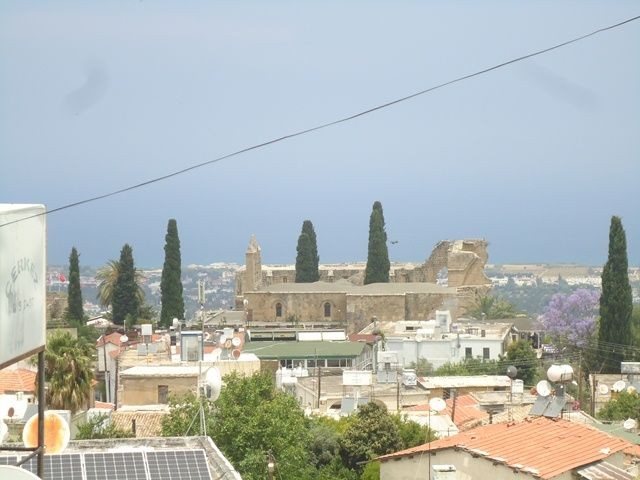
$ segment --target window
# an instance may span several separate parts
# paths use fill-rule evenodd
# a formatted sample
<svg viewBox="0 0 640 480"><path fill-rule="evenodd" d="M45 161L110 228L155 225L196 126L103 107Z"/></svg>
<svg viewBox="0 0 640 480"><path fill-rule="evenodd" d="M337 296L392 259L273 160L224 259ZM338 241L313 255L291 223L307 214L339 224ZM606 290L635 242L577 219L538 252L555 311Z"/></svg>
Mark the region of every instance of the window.
<svg viewBox="0 0 640 480"><path fill-rule="evenodd" d="M490 358L490 348L486 347L484 347L483 350L483 359L485 360L489 360Z"/></svg>
<svg viewBox="0 0 640 480"><path fill-rule="evenodd" d="M465 347L465 358L469 359L472 358L472 347Z"/></svg>
<svg viewBox="0 0 640 480"><path fill-rule="evenodd" d="M158 388L158 404L167 404L168 402L168 396L169 390L168 385L158 385L157 390Z"/></svg>
<svg viewBox="0 0 640 480"><path fill-rule="evenodd" d="M287 277L283 277L282 279L282 283L286 283L288 282L288 278Z"/></svg>
<svg viewBox="0 0 640 480"><path fill-rule="evenodd" d="M324 317L331 317L331 305L329 302L325 302L324 305Z"/></svg>
<svg viewBox="0 0 640 480"><path fill-rule="evenodd" d="M282 305L281 303L277 303L275 307L276 318L281 318L282 316Z"/></svg>

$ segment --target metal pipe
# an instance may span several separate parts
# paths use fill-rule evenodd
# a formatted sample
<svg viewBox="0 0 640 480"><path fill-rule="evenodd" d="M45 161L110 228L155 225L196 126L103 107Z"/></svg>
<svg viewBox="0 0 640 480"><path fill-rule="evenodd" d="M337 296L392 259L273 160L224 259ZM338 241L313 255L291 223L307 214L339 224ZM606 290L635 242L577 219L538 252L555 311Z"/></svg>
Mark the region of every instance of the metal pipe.
<svg viewBox="0 0 640 480"><path fill-rule="evenodd" d="M44 420L46 399L45 398L45 352L43 350L38 353L38 434L38 443L37 466L37 474L40 478L44 478L44 452L45 448L44 441Z"/></svg>

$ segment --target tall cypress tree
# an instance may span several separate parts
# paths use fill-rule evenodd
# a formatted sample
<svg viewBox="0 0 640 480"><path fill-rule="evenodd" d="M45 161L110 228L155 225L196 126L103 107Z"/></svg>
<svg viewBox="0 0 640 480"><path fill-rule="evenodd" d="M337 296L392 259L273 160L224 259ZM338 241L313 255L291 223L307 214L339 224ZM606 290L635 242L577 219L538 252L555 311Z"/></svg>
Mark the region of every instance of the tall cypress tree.
<svg viewBox="0 0 640 480"><path fill-rule="evenodd" d="M313 224L309 219L303 222L302 230L298 240L297 248L296 267L296 272L295 283L311 283L319 280L319 258L317 250L317 240Z"/></svg>
<svg viewBox="0 0 640 480"><path fill-rule="evenodd" d="M137 285L135 279L135 270L132 249L128 244L125 244L121 251L118 274L114 287L112 306L113 323L123 325L127 315L137 318L140 305L139 298L137 294Z"/></svg>
<svg viewBox="0 0 640 480"><path fill-rule="evenodd" d="M602 276L602 294L600 300L600 314L599 341L630 346L632 337L631 333L632 293L628 276L628 263L625 232L620 217L613 216L610 225L608 259L603 269ZM620 372L620 362L625 359L622 350L613 348L606 366L606 371Z"/></svg>
<svg viewBox="0 0 640 480"><path fill-rule="evenodd" d="M165 258L163 266L160 290L161 288L161 302L162 306L161 310L160 323L163 326L170 326L173 318L184 319L184 310L183 287L181 280L181 263L180 242L177 227L176 219L171 219L168 221L167 232L165 239Z"/></svg>
<svg viewBox="0 0 640 480"><path fill-rule="evenodd" d="M84 317L82 294L80 284L79 259L79 255L75 247L72 247L69 259L68 293L66 317L70 322L81 322Z"/></svg>
<svg viewBox="0 0 640 480"><path fill-rule="evenodd" d="M365 273L364 284L385 282L389 283L389 276L390 264L387 245L387 235L385 229L385 224L382 206L380 201L374 202L370 219L367 263Z"/></svg>

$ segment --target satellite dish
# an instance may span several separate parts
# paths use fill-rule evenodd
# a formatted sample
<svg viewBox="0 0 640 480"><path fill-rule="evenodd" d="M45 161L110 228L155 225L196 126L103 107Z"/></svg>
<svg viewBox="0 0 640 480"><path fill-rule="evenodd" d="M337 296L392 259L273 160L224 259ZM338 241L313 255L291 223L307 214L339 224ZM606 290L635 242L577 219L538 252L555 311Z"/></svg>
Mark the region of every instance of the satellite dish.
<svg viewBox="0 0 640 480"><path fill-rule="evenodd" d="M3 443L8 433L8 428L7 426L2 419L1 417L0 419L0 444Z"/></svg>
<svg viewBox="0 0 640 480"><path fill-rule="evenodd" d="M232 346L232 341L230 339L226 339L224 343L224 348L226 349L230 349Z"/></svg>
<svg viewBox="0 0 640 480"><path fill-rule="evenodd" d="M226 342L227 338L228 337L224 334L221 334L219 338L219 343L222 345Z"/></svg>
<svg viewBox="0 0 640 480"><path fill-rule="evenodd" d="M124 335L123 334L120 338L120 342L123 343L129 342L127 341L129 340L128 336Z"/></svg>
<svg viewBox="0 0 640 480"><path fill-rule="evenodd" d="M239 347L241 344L241 339L237 337L233 337L231 341L233 346L235 347Z"/></svg>
<svg viewBox="0 0 640 480"><path fill-rule="evenodd" d="M217 368L211 366L206 373L205 378L206 396L212 401L216 401L219 397L222 386L222 382L220 372Z"/></svg>
<svg viewBox="0 0 640 480"><path fill-rule="evenodd" d="M0 478L4 479L21 480L31 480L35 479L39 480L38 476L26 469L15 466L4 465L0 465Z"/></svg>
<svg viewBox="0 0 640 480"><path fill-rule="evenodd" d="M44 418L44 427L45 435L44 442L47 453L52 454L61 453L68 445L70 438L70 429L68 423L62 416L55 412L51 411L46 411ZM36 448L38 445L38 415L33 415L26 423L23 429L22 435L24 446L30 448Z"/></svg>
<svg viewBox="0 0 640 480"><path fill-rule="evenodd" d="M615 392L620 392L624 390L626 386L626 383L622 380L618 380L620 381L617 381L613 384L612 389Z"/></svg>
<svg viewBox="0 0 640 480"><path fill-rule="evenodd" d="M239 349L234 349L232 352L232 354L233 358L237 360L241 355L241 350Z"/></svg>
<svg viewBox="0 0 640 480"><path fill-rule="evenodd" d="M629 431L635 429L637 425L637 424L636 420L632 418L629 418L623 422L623 427L624 429Z"/></svg>
<svg viewBox="0 0 640 480"><path fill-rule="evenodd" d="M506 370L506 373L508 377L512 379L512 380L516 378L517 374L517 368L514 366L508 366Z"/></svg>
<svg viewBox="0 0 640 480"><path fill-rule="evenodd" d="M7 414L8 417L11 418L15 415L15 410L13 406L9 407Z"/></svg>
<svg viewBox="0 0 640 480"><path fill-rule="evenodd" d="M551 393L551 387L548 381L544 380L542 380L537 383L536 387L535 387L538 394L539 395L545 397L549 396Z"/></svg>
<svg viewBox="0 0 640 480"><path fill-rule="evenodd" d="M429 405L430 409L439 412L443 411L446 407L446 403L443 399L439 397L436 397L429 400Z"/></svg>
<svg viewBox="0 0 640 480"><path fill-rule="evenodd" d="M603 396L608 394L609 393L609 389L607 385L605 384L599 384L598 389L599 394Z"/></svg>

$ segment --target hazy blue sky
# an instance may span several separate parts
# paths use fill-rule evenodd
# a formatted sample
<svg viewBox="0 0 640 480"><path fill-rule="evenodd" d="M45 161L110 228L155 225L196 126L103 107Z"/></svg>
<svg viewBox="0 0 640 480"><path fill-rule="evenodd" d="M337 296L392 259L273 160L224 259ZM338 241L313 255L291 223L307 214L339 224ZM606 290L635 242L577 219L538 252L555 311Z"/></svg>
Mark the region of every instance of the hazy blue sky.
<svg viewBox="0 0 640 480"><path fill-rule="evenodd" d="M184 262L242 261L250 234L256 233L266 262L292 262L302 221L310 218L316 227L321 261L365 260L370 209L376 199L384 206L392 260L424 260L437 240L481 236L490 241L490 262L542 261L602 264L606 257L610 215L621 215L626 229L630 262L640 264L640 21L564 48L447 88L357 120L244 155L132 192L49 216L49 262L64 263L73 244L80 250L82 264L98 265L118 256L124 242L132 244L137 266L161 266L167 219L177 218ZM2 2L0 12L0 203L43 203L52 208L158 176L257 143L354 112L640 14L638 2L253 2L128 1L114 2Z"/></svg>

